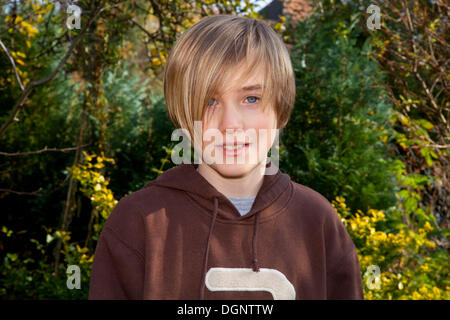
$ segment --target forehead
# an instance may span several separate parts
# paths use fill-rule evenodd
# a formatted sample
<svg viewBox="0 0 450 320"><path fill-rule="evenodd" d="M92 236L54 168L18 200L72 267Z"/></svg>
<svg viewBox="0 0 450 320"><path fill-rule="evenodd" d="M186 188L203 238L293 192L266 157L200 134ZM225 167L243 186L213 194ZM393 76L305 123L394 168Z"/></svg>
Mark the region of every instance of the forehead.
<svg viewBox="0 0 450 320"><path fill-rule="evenodd" d="M263 75L264 74L262 68L256 66L253 68L250 66L243 65L239 65L229 70L221 84L216 90L218 93L223 95L231 92L236 93L243 93L251 91L259 91L262 89Z"/></svg>

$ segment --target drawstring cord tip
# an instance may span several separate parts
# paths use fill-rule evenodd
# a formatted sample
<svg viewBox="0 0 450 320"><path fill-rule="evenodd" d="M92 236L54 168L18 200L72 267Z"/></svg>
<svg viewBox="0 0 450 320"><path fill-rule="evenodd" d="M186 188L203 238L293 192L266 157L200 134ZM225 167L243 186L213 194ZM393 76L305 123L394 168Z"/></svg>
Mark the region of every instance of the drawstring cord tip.
<svg viewBox="0 0 450 320"><path fill-rule="evenodd" d="M255 258L255 260L253 260L253 271L255 272L259 272L260 270L259 265L258 267L258 262Z"/></svg>

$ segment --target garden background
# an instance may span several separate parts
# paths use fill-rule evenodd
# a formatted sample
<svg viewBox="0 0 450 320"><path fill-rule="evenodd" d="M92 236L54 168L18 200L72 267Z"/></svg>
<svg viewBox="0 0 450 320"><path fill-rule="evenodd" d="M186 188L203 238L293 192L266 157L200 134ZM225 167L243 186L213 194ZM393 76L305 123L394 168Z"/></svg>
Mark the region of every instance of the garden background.
<svg viewBox="0 0 450 320"><path fill-rule="evenodd" d="M87 299L90 273L97 239L105 221L118 201L171 167L170 153L176 142L169 140L173 127L166 113L162 87L163 67L171 47L182 32L205 16L221 13L235 14L266 20L283 39L289 48L296 76L297 96L291 119L280 135L280 169L297 182L317 190L332 202L357 247L366 299L450 299L449 260L449 80L448 4L444 1L414 0L377 1L303 1L299 12L286 10L275 20L269 20L268 10L259 11L252 1L166 1L75 1L81 10L79 27L68 1L0 1L0 298L5 299ZM67 289L68 265L78 265L81 269L81 289ZM368 28L376 24L376 7L380 14L380 28ZM375 4L375 11L367 10Z"/></svg>

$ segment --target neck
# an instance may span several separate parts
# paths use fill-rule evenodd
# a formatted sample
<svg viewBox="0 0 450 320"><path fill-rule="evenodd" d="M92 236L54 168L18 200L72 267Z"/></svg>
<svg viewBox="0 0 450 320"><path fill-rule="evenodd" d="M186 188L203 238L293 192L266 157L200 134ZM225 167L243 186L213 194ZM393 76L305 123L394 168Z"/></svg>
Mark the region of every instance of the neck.
<svg viewBox="0 0 450 320"><path fill-rule="evenodd" d="M263 161L250 171L243 176L235 177L231 177L223 176L212 167L203 162L198 165L197 171L212 185L221 193L228 197L245 197L256 196L264 180L264 175L261 174L261 168L267 161Z"/></svg>

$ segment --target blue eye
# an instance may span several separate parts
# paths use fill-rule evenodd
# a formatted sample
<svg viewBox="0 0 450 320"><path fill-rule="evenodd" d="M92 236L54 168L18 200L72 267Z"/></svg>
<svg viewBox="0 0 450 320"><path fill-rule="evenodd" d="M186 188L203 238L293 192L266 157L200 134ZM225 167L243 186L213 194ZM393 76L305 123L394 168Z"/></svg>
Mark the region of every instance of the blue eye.
<svg viewBox="0 0 450 320"><path fill-rule="evenodd" d="M250 96L245 99L253 99L249 101L251 103L249 104L254 104L260 100L260 98L254 96ZM207 107L213 107L216 103L216 99L212 98L208 104Z"/></svg>
<svg viewBox="0 0 450 320"><path fill-rule="evenodd" d="M252 104L257 102L259 99L259 98L254 96L250 96L248 97L247 96L247 100L249 98L252 98L256 100L257 101L251 102L249 103L253 103Z"/></svg>
<svg viewBox="0 0 450 320"><path fill-rule="evenodd" d="M215 103L215 99L211 99L207 106L209 107L214 105ZM213 101L214 101L214 103L210 103Z"/></svg>

